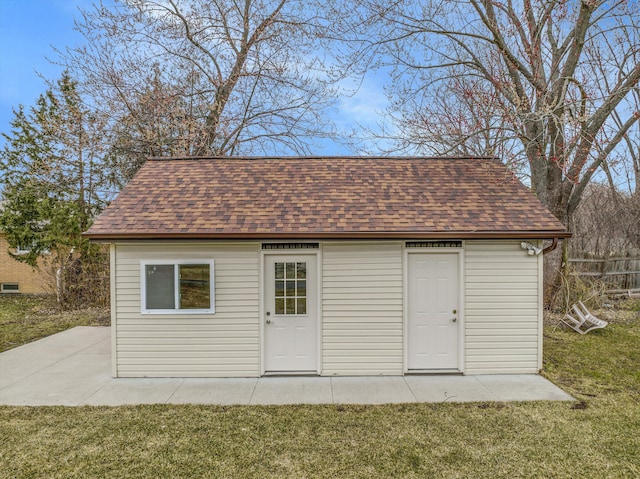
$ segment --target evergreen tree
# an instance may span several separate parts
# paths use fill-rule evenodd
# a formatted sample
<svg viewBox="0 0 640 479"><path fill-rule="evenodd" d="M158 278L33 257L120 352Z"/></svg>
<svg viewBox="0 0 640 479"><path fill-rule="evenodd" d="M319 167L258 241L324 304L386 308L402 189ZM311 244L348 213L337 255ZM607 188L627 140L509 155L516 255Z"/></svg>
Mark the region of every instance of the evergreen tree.
<svg viewBox="0 0 640 479"><path fill-rule="evenodd" d="M80 234L89 227L93 217L103 209L109 199L109 173L102 158L105 142L104 125L96 114L84 104L76 89L76 82L65 72L59 80L38 99L27 112L22 106L15 110L10 134L3 134L6 144L0 155L0 181L3 197L0 213L0 225L11 248L27 249L27 253L13 255L15 259L36 266L39 257L46 253L58 271L58 292L60 297L64 290L61 279L70 264L91 255L90 245Z"/></svg>

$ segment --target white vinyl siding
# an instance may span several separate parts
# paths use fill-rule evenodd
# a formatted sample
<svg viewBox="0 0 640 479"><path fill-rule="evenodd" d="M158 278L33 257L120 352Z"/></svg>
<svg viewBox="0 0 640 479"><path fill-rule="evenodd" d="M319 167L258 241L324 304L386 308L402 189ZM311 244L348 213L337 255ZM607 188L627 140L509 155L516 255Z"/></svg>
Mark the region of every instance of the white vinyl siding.
<svg viewBox="0 0 640 479"><path fill-rule="evenodd" d="M403 279L402 250L400 242L324 242L322 254L322 308L323 320L322 327L323 375L401 375L403 371L403 302L402 283Z"/></svg>
<svg viewBox="0 0 640 479"><path fill-rule="evenodd" d="M146 243L142 244L117 244L115 250L116 292L114 304L116 311L116 374L121 377L243 377L259 375L259 244ZM163 260L199 259L215 261L215 314L188 315L179 313L164 315L141 314L140 261Z"/></svg>
<svg viewBox="0 0 640 479"><path fill-rule="evenodd" d="M260 281L260 243L226 243L170 242L118 243L112 250L113 282L112 317L114 374L123 377L253 377L260 375ZM323 375L403 375L403 250L401 241L326 241L321 244L320 298L321 326L321 370ZM464 374L536 373L541 365L541 287L542 256L530 256L520 248L519 241L466 240L465 244L463 274ZM215 260L215 314L192 315L179 313L163 315L141 314L140 267L141 261L168 260Z"/></svg>
<svg viewBox="0 0 640 479"><path fill-rule="evenodd" d="M539 310L541 290L539 291L540 257L527 255L520 247L520 241L467 241L465 248L465 367L466 374L521 373L537 373L539 368L540 325Z"/></svg>

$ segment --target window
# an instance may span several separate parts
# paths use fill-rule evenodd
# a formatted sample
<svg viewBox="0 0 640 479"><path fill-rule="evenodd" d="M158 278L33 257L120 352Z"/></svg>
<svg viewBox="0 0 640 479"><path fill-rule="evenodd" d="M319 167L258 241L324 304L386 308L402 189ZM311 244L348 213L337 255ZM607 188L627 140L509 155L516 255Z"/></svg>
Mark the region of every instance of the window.
<svg viewBox="0 0 640 479"><path fill-rule="evenodd" d="M143 313L214 313L214 261L182 260L180 261L150 261L141 263L141 300Z"/></svg>
<svg viewBox="0 0 640 479"><path fill-rule="evenodd" d="M280 315L307 315L306 272L306 262L275 262L275 314Z"/></svg>
<svg viewBox="0 0 640 479"><path fill-rule="evenodd" d="M0 292L5 293L12 293L19 292L19 284L17 283L1 283L0 286Z"/></svg>
<svg viewBox="0 0 640 479"><path fill-rule="evenodd" d="M21 255L30 253L33 248L34 244L30 244L18 244L16 247L16 254Z"/></svg>
<svg viewBox="0 0 640 479"><path fill-rule="evenodd" d="M21 243L16 246L15 250L15 254L18 255L25 255L30 253L36 246L36 242L35 240L30 243ZM49 249L44 248L46 249L41 250L40 254L49 254Z"/></svg>

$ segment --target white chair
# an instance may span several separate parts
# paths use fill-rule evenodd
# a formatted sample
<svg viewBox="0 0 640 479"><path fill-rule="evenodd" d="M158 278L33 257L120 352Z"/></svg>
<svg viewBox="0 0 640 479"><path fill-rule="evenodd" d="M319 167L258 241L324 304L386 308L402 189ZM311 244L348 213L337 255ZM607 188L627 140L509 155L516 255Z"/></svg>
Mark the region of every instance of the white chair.
<svg viewBox="0 0 640 479"><path fill-rule="evenodd" d="M576 316L575 317L567 313L560 321L572 329L581 334L585 334L594 329L605 328L608 324L608 322L600 319L593 315L580 300L578 303L573 305L572 309Z"/></svg>

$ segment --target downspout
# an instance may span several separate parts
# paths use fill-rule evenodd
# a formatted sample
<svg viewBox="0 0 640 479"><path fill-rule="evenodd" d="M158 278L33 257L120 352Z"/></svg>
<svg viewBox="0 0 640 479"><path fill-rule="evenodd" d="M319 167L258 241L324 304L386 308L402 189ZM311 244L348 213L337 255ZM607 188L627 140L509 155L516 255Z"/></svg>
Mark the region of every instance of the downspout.
<svg viewBox="0 0 640 479"><path fill-rule="evenodd" d="M556 238L553 238L551 245L550 245L543 249L543 255L544 255L551 252L556 249L559 241L559 238L555 237Z"/></svg>

